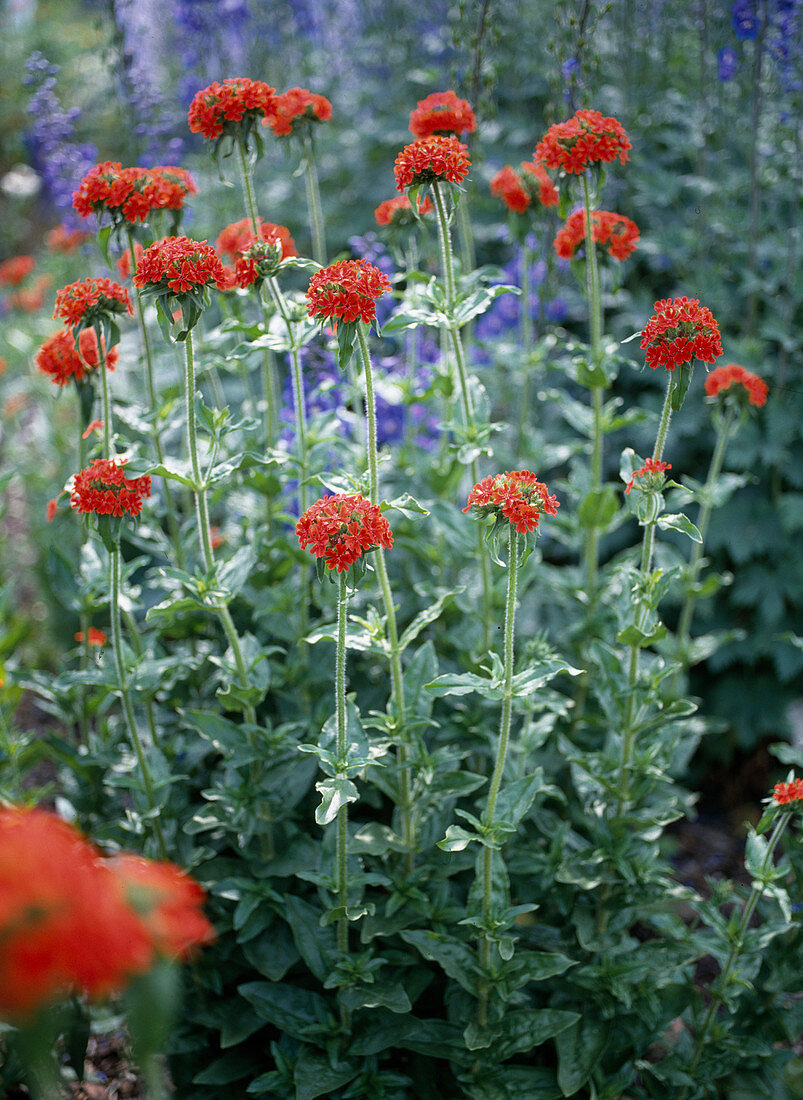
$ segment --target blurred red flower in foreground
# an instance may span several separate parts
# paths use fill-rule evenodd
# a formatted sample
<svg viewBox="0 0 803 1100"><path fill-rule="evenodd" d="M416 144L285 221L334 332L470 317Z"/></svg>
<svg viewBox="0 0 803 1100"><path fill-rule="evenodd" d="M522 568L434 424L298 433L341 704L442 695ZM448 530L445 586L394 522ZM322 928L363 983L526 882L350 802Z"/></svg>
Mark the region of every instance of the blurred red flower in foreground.
<svg viewBox="0 0 803 1100"><path fill-rule="evenodd" d="M747 399L749 403L759 408L766 404L768 393L768 384L757 375L734 363L729 363L718 367L707 376L705 382L705 394L710 397L716 397L721 393L729 391L732 393L736 390Z"/></svg>
<svg viewBox="0 0 803 1100"><path fill-rule="evenodd" d="M545 484L538 481L535 474L525 469L486 477L476 484L470 492L464 512L468 512L473 508L481 518L492 515L499 519L503 516L521 534L533 531L538 527L541 514L555 515L559 504L555 496L550 495Z"/></svg>
<svg viewBox="0 0 803 1100"><path fill-rule="evenodd" d="M393 536L388 522L378 507L359 494L325 495L304 512L297 524L296 531L302 549L307 548L316 557L325 559L328 569L344 572L365 553L377 547L392 548Z"/></svg>

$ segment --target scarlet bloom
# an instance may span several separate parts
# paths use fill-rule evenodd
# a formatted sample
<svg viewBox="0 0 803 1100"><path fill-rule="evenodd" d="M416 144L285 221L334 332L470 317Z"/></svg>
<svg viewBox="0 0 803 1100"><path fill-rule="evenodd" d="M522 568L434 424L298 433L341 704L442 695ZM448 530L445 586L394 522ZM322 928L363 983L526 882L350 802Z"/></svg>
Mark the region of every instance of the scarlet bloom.
<svg viewBox="0 0 803 1100"><path fill-rule="evenodd" d="M88 644L100 647L106 646L108 641L106 633L94 627L89 627L87 634L87 638ZM84 642L84 631L79 631L74 634L74 639L79 642Z"/></svg>
<svg viewBox="0 0 803 1100"><path fill-rule="evenodd" d="M84 218L95 212L99 216L107 212L114 221L140 222L146 220L151 212L160 209L180 210L187 194L197 193L197 188L191 176L185 169L173 166L160 166L149 169L137 167L124 167L118 162L105 161L98 164L89 171L73 194L73 206Z"/></svg>
<svg viewBox="0 0 803 1100"><path fill-rule="evenodd" d="M82 322L90 324L102 316L125 313L132 317L133 307L127 290L118 283L105 278L90 278L67 285L56 293L54 318L59 318L69 325L74 326Z"/></svg>
<svg viewBox="0 0 803 1100"><path fill-rule="evenodd" d="M182 208L187 195L198 193L198 189L192 176L187 170L179 166L167 165L162 165L149 168L148 173L150 178L145 188L145 193L153 209L163 209L178 210Z"/></svg>
<svg viewBox="0 0 803 1100"><path fill-rule="evenodd" d="M102 432L104 425L104 421L95 417L88 425L82 434L82 439L87 439L96 430Z"/></svg>
<svg viewBox="0 0 803 1100"><path fill-rule="evenodd" d="M714 398L724 391L735 392L747 399L749 403L759 408L766 404L768 389L767 383L757 375L734 363L730 363L716 368L706 377L705 386L705 392L707 396Z"/></svg>
<svg viewBox="0 0 803 1100"><path fill-rule="evenodd" d="M665 471L671 469L671 464L660 461L655 461L652 457L648 457L643 466L633 472L625 488L625 494L629 495L634 486L636 477L647 479L643 487L649 489L659 489L663 484L663 475Z"/></svg>
<svg viewBox="0 0 803 1100"><path fill-rule="evenodd" d="M37 367L50 378L53 383L60 386L65 386L73 379L77 382L83 381L91 371L97 368L99 364L97 338L93 329L85 329L79 334L77 350L71 332L65 329L61 329L46 340L37 353L35 359ZM106 368L113 371L119 359L118 350L114 346L105 357Z"/></svg>
<svg viewBox="0 0 803 1100"><path fill-rule="evenodd" d="M136 478L126 478L124 468L125 462L105 459L95 459L89 466L74 476L70 500L71 507L84 514L110 515L119 517L127 513L133 516L140 515L143 502L151 493L151 478L147 475Z"/></svg>
<svg viewBox="0 0 803 1100"><path fill-rule="evenodd" d="M384 201L375 209L375 218L378 226L402 226L412 224L415 220L408 195L404 194ZM417 197L417 209L419 218L431 212L434 208L432 201L427 197Z"/></svg>
<svg viewBox="0 0 803 1100"><path fill-rule="evenodd" d="M33 257L26 255L12 257L0 263L0 285L17 286L33 271L36 265Z"/></svg>
<svg viewBox="0 0 803 1100"><path fill-rule="evenodd" d="M624 260L636 249L640 236L638 228L634 222L625 216L606 211L598 210L591 213L593 241L606 246L613 259ZM553 246L558 256L565 259L572 259L576 248L585 241L585 233L586 225L585 210L581 208L573 212L555 238Z"/></svg>
<svg viewBox="0 0 803 1100"><path fill-rule="evenodd" d="M43 307L46 296L46 292L52 281L52 276L48 274L41 274L27 287L21 287L9 296L8 302L11 307L28 312L35 312Z"/></svg>
<svg viewBox="0 0 803 1100"><path fill-rule="evenodd" d="M366 553L378 547L392 548L393 536L388 522L378 507L359 494L326 495L306 510L296 525L296 532L302 549L307 548L315 557L324 559L327 567L340 573L345 571Z"/></svg>
<svg viewBox="0 0 803 1100"><path fill-rule="evenodd" d="M72 253L91 236L87 231L79 229L71 230L64 225L60 224L49 231L46 237L46 246L52 252Z"/></svg>
<svg viewBox="0 0 803 1100"><path fill-rule="evenodd" d="M269 125L273 133L277 136L291 135L298 124L303 120L314 122L329 121L332 116L332 104L327 98L300 87L294 87L276 96L273 100L271 112L263 121L262 125Z"/></svg>
<svg viewBox="0 0 803 1100"><path fill-rule="evenodd" d="M58 506L58 498L53 498L47 502L46 509L46 516L47 522L52 522L57 512Z"/></svg>
<svg viewBox="0 0 803 1100"><path fill-rule="evenodd" d="M195 94L188 112L189 127L192 132L201 134L211 140L216 140L225 132L233 134L242 128L242 123L272 116L275 102L275 90L266 83L245 78L231 78L220 82L215 82Z"/></svg>
<svg viewBox="0 0 803 1100"><path fill-rule="evenodd" d="M510 165L506 165L490 180L490 189L492 194L500 198L505 205L512 211L516 213L525 213L531 204L531 196L523 184L518 172Z"/></svg>
<svg viewBox="0 0 803 1100"><path fill-rule="evenodd" d="M232 289L236 286L245 289L254 283L261 276L273 275L282 260L299 255L294 241L287 227L264 221L260 216L258 220L260 240L254 235L252 222L248 217L230 224L221 231L215 246L218 253L234 262L234 272L229 285L224 289Z"/></svg>
<svg viewBox="0 0 803 1100"><path fill-rule="evenodd" d="M458 184L466 177L470 164L467 147L455 137L433 136L418 139L405 147L396 157L394 168L397 191L404 191L409 187L444 181Z"/></svg>
<svg viewBox="0 0 803 1100"><path fill-rule="evenodd" d="M153 959L152 941L143 922L124 902L112 875L98 857L98 853L76 830L53 814L36 809L0 806L0 1017L23 1023L44 1007L75 992L100 998L118 990L131 975L148 969Z"/></svg>
<svg viewBox="0 0 803 1100"><path fill-rule="evenodd" d="M224 274L221 262L216 252L206 241L197 242L184 237L167 237L154 243L144 252L133 280L137 287L152 287L178 296L214 283L220 288L224 282Z"/></svg>
<svg viewBox="0 0 803 1100"><path fill-rule="evenodd" d="M492 515L498 520L505 518L521 535L538 529L541 514L555 515L559 504L555 496L550 495L546 485L538 481L535 474L525 469L489 476L477 483L470 492L464 513L473 509L482 518Z"/></svg>
<svg viewBox="0 0 803 1100"><path fill-rule="evenodd" d="M779 783L775 785L773 793L774 800L778 804L788 804L803 800L803 779L793 777L792 781Z"/></svg>
<svg viewBox="0 0 803 1100"><path fill-rule="evenodd" d="M375 301L384 293L391 290L391 285L385 273L364 259L337 262L321 269L312 276L305 296L309 301L308 316L322 319L333 318L349 323L361 320L368 324L376 319Z"/></svg>
<svg viewBox="0 0 803 1100"><path fill-rule="evenodd" d="M628 159L628 152L632 147L622 126L615 118L603 116L598 110L577 110L574 116L565 122L553 125L537 145L533 159L551 170L561 169L568 174L581 174L594 164L614 161L618 158L623 165Z"/></svg>
<svg viewBox="0 0 803 1100"><path fill-rule="evenodd" d="M641 349L646 349L646 361L648 366L654 369L662 365L672 372L678 365L696 360L711 363L723 353L718 325L709 309L700 305L697 299L684 297L660 300L654 304L655 313L642 331Z"/></svg>
<svg viewBox="0 0 803 1100"><path fill-rule="evenodd" d="M117 270L120 277L126 279L131 276L131 253L128 247L120 256L116 263ZM144 247L137 241L134 244L134 252L137 268L144 253Z"/></svg>
<svg viewBox="0 0 803 1100"><path fill-rule="evenodd" d="M476 116L467 100L458 98L453 90L443 92L435 92L418 102L410 117L409 129L416 139L439 135L447 136L475 132L477 128Z"/></svg>
<svg viewBox="0 0 803 1100"><path fill-rule="evenodd" d="M105 862L119 886L125 902L139 917L147 930L155 952L159 955L170 958L187 958L194 948L214 939L214 930L202 911L204 892L198 884L177 866L167 862L154 862L130 853L123 853Z"/></svg>

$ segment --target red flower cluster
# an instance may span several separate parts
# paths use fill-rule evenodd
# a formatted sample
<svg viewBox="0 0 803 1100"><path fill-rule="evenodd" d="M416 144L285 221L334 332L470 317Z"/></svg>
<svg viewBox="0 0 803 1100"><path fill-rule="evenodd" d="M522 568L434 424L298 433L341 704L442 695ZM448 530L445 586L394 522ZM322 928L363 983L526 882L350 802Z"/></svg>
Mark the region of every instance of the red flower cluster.
<svg viewBox="0 0 803 1100"><path fill-rule="evenodd" d="M640 236L638 228L634 222L625 216L608 211L598 210L591 213L593 238L595 242L606 246L610 255L616 260L624 260L636 249ZM586 218L584 209L578 209L571 214L563 227L556 235L553 246L558 256L565 259L572 259L576 248L585 241Z"/></svg>
<svg viewBox="0 0 803 1100"><path fill-rule="evenodd" d="M553 125L538 143L534 155L534 160L543 163L547 169L560 169L571 174L581 174L591 165L601 162L612 162L618 157L623 165L628 159L628 152L632 146L622 126L615 118L603 116L598 110L577 110L574 116L565 122Z"/></svg>
<svg viewBox="0 0 803 1100"><path fill-rule="evenodd" d="M790 781L776 784L774 788L773 795L775 802L781 805L803 800L803 779L798 778L794 778Z"/></svg>
<svg viewBox="0 0 803 1100"><path fill-rule="evenodd" d="M221 82L215 82L195 94L188 112L189 127L192 132L201 134L211 140L216 140L225 131L232 132L247 117L271 117L275 103L275 90L266 83L245 78L230 78Z"/></svg>
<svg viewBox="0 0 803 1100"><path fill-rule="evenodd" d="M559 193L540 163L521 162L520 171L509 165L504 166L490 181L490 192L498 197L514 213L525 213L536 197L543 206L550 207L559 204Z"/></svg>
<svg viewBox="0 0 803 1100"><path fill-rule="evenodd" d="M410 117L409 129L415 138L423 138L435 135L455 135L467 132L472 134L477 128L476 117L468 101L458 98L453 90L443 92L435 92L418 102Z"/></svg>
<svg viewBox="0 0 803 1100"><path fill-rule="evenodd" d="M28 287L21 287L9 296L8 303L12 308L18 309L28 312L35 312L44 306L47 290L52 281L52 276L48 274L40 274Z"/></svg>
<svg viewBox="0 0 803 1100"><path fill-rule="evenodd" d="M82 321L89 321L103 314L111 314L126 313L133 316L133 307L127 290L118 283L105 278L90 278L67 285L57 292L53 317L62 319L67 325L76 325Z"/></svg>
<svg viewBox="0 0 803 1100"><path fill-rule="evenodd" d="M117 271L121 278L129 278L131 274L131 253L129 248L126 248L116 262ZM138 267L144 252L143 246L136 240L134 243L134 250L136 265Z"/></svg>
<svg viewBox="0 0 803 1100"><path fill-rule="evenodd" d="M401 226L412 224L414 218L409 197L405 194L382 202L375 210L375 218L378 226L386 226L390 225ZM432 201L427 196L422 199L417 197L417 209L419 218L431 212L434 208Z"/></svg>
<svg viewBox="0 0 803 1100"><path fill-rule="evenodd" d="M88 232L80 229L70 230L63 224L59 224L49 231L46 237L46 247L53 252L72 253L92 235Z"/></svg>
<svg viewBox="0 0 803 1100"><path fill-rule="evenodd" d="M701 307L698 300L684 297L660 300L654 304L655 313L642 331L641 349L646 349L646 364L653 369L661 365L672 371L679 365L695 359L711 363L723 353L718 325L708 307Z"/></svg>
<svg viewBox="0 0 803 1100"><path fill-rule="evenodd" d="M458 184L466 177L471 163L467 156L468 150L456 137L434 136L421 138L408 145L397 155L394 166L397 191L405 191L408 187L442 181Z"/></svg>
<svg viewBox="0 0 803 1100"><path fill-rule="evenodd" d="M95 459L89 466L74 476L70 499L71 507L84 514L110 515L120 517L127 513L135 517L140 514L144 499L151 495L151 479L148 475L136 478L126 478L124 469L125 461Z"/></svg>
<svg viewBox="0 0 803 1100"><path fill-rule="evenodd" d="M61 329L46 340L36 354L35 361L38 368L49 377L54 384L65 387L72 378L77 382L83 381L91 371L99 365L97 339L95 332L91 329L85 329L79 334L77 350L71 333L65 329ZM105 357L105 366L113 371L118 361L118 350L114 346Z"/></svg>
<svg viewBox="0 0 803 1100"><path fill-rule="evenodd" d="M521 534L537 530L541 513L555 515L559 504L555 496L549 494L546 485L538 481L535 474L525 469L486 477L474 486L469 495L467 504L463 511L468 513L473 507L482 518L492 514L498 519L503 516Z"/></svg>
<svg viewBox="0 0 803 1100"><path fill-rule="evenodd" d="M309 92L306 88L295 87L273 98L271 113L263 120L263 125L269 125L275 136L284 136L292 134L297 120L304 119L312 121L329 121L332 116L332 104L325 96Z"/></svg>
<svg viewBox="0 0 803 1100"><path fill-rule="evenodd" d="M117 992L134 975L149 970L160 954L184 954L189 947L209 941L215 933L200 911L203 895L199 887L171 864L154 864L130 855L107 861L74 828L52 814L40 809L0 807L0 1016L23 1024L42 1008L77 992L96 999ZM148 885L149 895L134 899L128 896L133 878ZM143 900L148 906L140 908L131 902ZM130 860L137 865L135 873L130 870Z"/></svg>
<svg viewBox="0 0 803 1100"><path fill-rule="evenodd" d="M26 255L12 257L0 263L0 286L18 286L34 269L36 265L33 257Z"/></svg>
<svg viewBox="0 0 803 1100"><path fill-rule="evenodd" d="M88 632L88 644L101 647L107 645L107 635L103 631L93 627L89 627ZM84 631L79 631L74 634L74 639L79 642L84 642Z"/></svg>
<svg viewBox="0 0 803 1100"><path fill-rule="evenodd" d="M766 404L768 389L767 383L757 375L734 363L730 363L716 368L706 377L705 386L706 395L713 398L725 391L732 390L734 384L743 388L739 393L746 397L750 404L760 408Z"/></svg>
<svg viewBox="0 0 803 1100"><path fill-rule="evenodd" d="M206 241L197 242L184 237L171 236L155 242L143 254L133 281L137 287L151 286L168 291L177 296L206 286L213 282L221 289L225 280L222 264L216 252Z"/></svg>
<svg viewBox="0 0 803 1100"><path fill-rule="evenodd" d="M308 317L333 318L349 323L361 320L370 325L376 318L375 300L391 289L391 284L384 273L365 259L341 261L330 265L313 274L305 296L309 300Z"/></svg>
<svg viewBox="0 0 803 1100"><path fill-rule="evenodd" d="M316 557L325 559L328 569L344 572L365 553L377 547L392 548L393 536L388 522L378 507L359 494L338 494L324 496L304 512L295 529L302 549L307 548Z"/></svg>
<svg viewBox="0 0 803 1100"><path fill-rule="evenodd" d="M277 266L285 258L299 256L294 241L286 227L258 219L261 241L274 246L269 256L262 248L255 248L259 243L254 235L252 223L248 217L227 225L221 232L215 246L218 253L234 262L235 267L230 279L231 285L226 289L232 289L236 286L245 289L254 283L261 273L259 267L261 261L268 261L268 268ZM272 265L269 260L276 260Z"/></svg>
<svg viewBox="0 0 803 1100"><path fill-rule="evenodd" d="M130 222L144 221L152 211L160 209L180 209L187 194L197 193L197 188L191 176L185 169L173 166L160 166L149 169L134 167L123 168L119 162L106 161L98 164L82 179L78 189L73 194L73 205L77 212L86 218L93 212L99 215L107 211L115 221L120 219Z"/></svg>
<svg viewBox="0 0 803 1100"><path fill-rule="evenodd" d="M671 464L660 461L655 461L651 456L645 460L644 465L633 472L625 488L625 494L629 495L634 486L636 477L647 477L648 481L644 487L648 489L656 489L661 487L663 483L663 475L665 471L671 469Z"/></svg>

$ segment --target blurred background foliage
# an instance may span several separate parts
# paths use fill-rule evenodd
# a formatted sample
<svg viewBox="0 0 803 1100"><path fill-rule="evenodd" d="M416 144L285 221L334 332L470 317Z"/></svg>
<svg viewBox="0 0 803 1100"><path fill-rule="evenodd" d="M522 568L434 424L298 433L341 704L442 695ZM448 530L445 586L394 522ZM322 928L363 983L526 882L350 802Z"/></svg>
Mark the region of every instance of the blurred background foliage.
<svg viewBox="0 0 803 1100"><path fill-rule="evenodd" d="M622 285L606 287L607 328L620 340L639 330L657 298L683 294L701 299L719 320L727 361L735 361L767 378L772 393L767 408L744 428L726 461L746 481L714 517L707 548L715 568L737 579L700 608L698 630L733 629L735 637L693 672L692 686L709 714L723 718L726 734L703 744L698 767L755 763L762 744L790 734L791 707L800 699L803 496L801 277L798 257L801 168L801 3L778 0L621 0L618 4L571 0L558 5L539 0L412 3L408 0L273 0L3 0L5 33L0 42L0 259L29 252L52 281L41 310L16 309L0 287L5 370L0 450L20 431L39 458L26 479L26 500L9 488L0 566L5 587L2 656L17 644L38 668L48 663L55 574L39 567L36 547L48 541L43 509L59 464L59 406L48 434L40 432L30 406L50 388L30 375L31 355L53 328L49 318L55 286L101 267L92 244L83 245L83 263L42 249L46 232L57 224L78 225L69 200L83 173L98 159L186 165L202 191L185 226L191 236L212 238L240 213L238 192L217 175L206 150L186 127L186 109L195 91L216 79L245 74L283 89L301 84L332 99L335 120L321 130L317 151L331 254L372 247L375 205L393 195L392 159L408 138L407 117L418 98L451 87L474 103L480 124L470 143L473 167L468 195L480 262L509 263L515 251L503 208L489 193L488 182L501 165L527 159L547 127L582 106L620 118L633 142L630 164L607 183L606 205L636 220L643 238ZM568 335L585 339L585 307L569 265L553 263L554 224L543 217L533 227L545 287L535 304L537 336L559 324ZM269 219L288 226L302 250L309 249L297 150L271 141L257 171L261 210ZM710 438L700 370L672 440L674 472L706 469ZM630 373L618 382L625 404L657 402L654 378ZM621 444L643 451L647 442L631 429L607 449L612 469ZM502 338L518 317L501 298L494 333ZM764 791L764 775L756 775L756 797Z"/></svg>

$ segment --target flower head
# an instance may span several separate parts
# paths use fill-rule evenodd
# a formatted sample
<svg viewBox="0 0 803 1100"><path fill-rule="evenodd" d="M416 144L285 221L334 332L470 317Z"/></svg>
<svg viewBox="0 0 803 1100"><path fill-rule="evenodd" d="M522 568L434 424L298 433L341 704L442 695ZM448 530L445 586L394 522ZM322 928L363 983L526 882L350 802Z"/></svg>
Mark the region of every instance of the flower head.
<svg viewBox="0 0 803 1100"><path fill-rule="evenodd" d="M84 514L122 516L127 513L135 517L140 514L144 499L151 495L151 478L147 475L130 479L125 476L124 460L95 459L89 466L74 476L70 499L71 507Z"/></svg>
<svg viewBox="0 0 803 1100"><path fill-rule="evenodd" d="M130 853L123 853L105 862L119 885L126 903L140 918L147 930L154 949L158 955L170 958L187 958L195 947L211 941L214 937L214 930L202 911L204 892L198 884L177 866L167 862L154 862Z"/></svg>
<svg viewBox="0 0 803 1100"><path fill-rule="evenodd" d="M722 393L732 394L754 406L761 407L766 404L768 389L767 383L757 375L734 363L729 363L716 368L705 379L705 392L708 397L715 398Z"/></svg>
<svg viewBox="0 0 803 1100"><path fill-rule="evenodd" d="M72 253L84 242L89 239L90 235L87 231L79 229L71 229L63 224L59 224L49 231L46 237L46 246L52 252Z"/></svg>
<svg viewBox="0 0 803 1100"><path fill-rule="evenodd" d="M87 634L87 644L91 646L103 647L107 645L108 640L105 632L94 627L89 627ZM84 642L85 635L83 631L79 631L74 634L74 639L78 642Z"/></svg>
<svg viewBox="0 0 803 1100"><path fill-rule="evenodd" d="M644 465L633 472L625 488L625 494L629 495L633 488L637 477L645 479L644 484L638 487L647 490L660 490L664 482L664 472L672 468L671 464L648 457L645 461Z"/></svg>
<svg viewBox="0 0 803 1100"><path fill-rule="evenodd" d="M326 567L339 573L347 570L366 553L378 547L392 548L393 536L388 522L378 507L359 494L337 494L324 496L304 512L297 524L296 531L302 549L308 549L315 557L324 559Z"/></svg>
<svg viewBox="0 0 803 1100"><path fill-rule="evenodd" d="M622 126L615 118L603 116L599 111L586 109L577 111L573 117L564 122L553 125L537 145L533 160L543 163L547 169L560 169L569 174L581 174L593 164L611 162L618 158L623 165L628 159L628 152L632 146Z"/></svg>
<svg viewBox="0 0 803 1100"><path fill-rule="evenodd" d="M220 287L225 279L220 259L215 251L206 241L199 242L183 237L167 237L154 243L144 252L134 277L134 285L180 296L201 289L213 283Z"/></svg>
<svg viewBox="0 0 803 1100"><path fill-rule="evenodd" d="M525 213L536 198L545 208L559 204L559 193L541 164L532 162L521 162L519 170L510 165L505 166L490 180L490 190L514 213Z"/></svg>
<svg viewBox="0 0 803 1100"><path fill-rule="evenodd" d="M61 329L45 341L36 354L35 361L38 368L49 377L54 384L65 387L72 379L80 383L99 365L97 337L93 329L85 329L79 334L77 350L72 334L67 329ZM106 369L114 370L119 358L117 347L112 347L105 357Z"/></svg>
<svg viewBox="0 0 803 1100"><path fill-rule="evenodd" d="M797 778L793 778L789 781L776 784L773 791L773 797L775 802L780 805L789 804L796 802L803 801L803 779Z"/></svg>
<svg viewBox="0 0 803 1100"><path fill-rule="evenodd" d="M116 263L116 267L120 277L126 279L131 276L131 252L130 248L126 248L121 254ZM134 253L136 265L138 267L145 250L139 242L135 240L134 245Z"/></svg>
<svg viewBox="0 0 803 1100"><path fill-rule="evenodd" d="M655 312L643 329L640 347L646 350L646 361L648 366L654 369L662 365L672 372L678 365L696 360L712 363L723 352L718 325L708 307L701 307L697 299L684 297L660 300L654 304Z"/></svg>
<svg viewBox="0 0 803 1100"><path fill-rule="evenodd" d="M258 118L271 118L275 102L275 90L266 83L245 78L232 78L219 82L215 82L195 94L188 112L189 127L192 132L201 134L214 142L224 133L235 134L247 123L252 123Z"/></svg>
<svg viewBox="0 0 803 1100"><path fill-rule="evenodd" d="M415 218L408 195L404 194L384 201L374 210L377 225L400 227L414 224ZM435 209L432 202L427 196L422 199L419 195L417 199L417 209L420 218Z"/></svg>
<svg viewBox="0 0 803 1100"><path fill-rule="evenodd" d="M435 92L418 102L410 117L409 129L415 138L424 138L436 135L446 136L475 132L477 128L476 115L467 100L458 98L453 90L443 92Z"/></svg>
<svg viewBox="0 0 803 1100"><path fill-rule="evenodd" d="M291 135L298 124L305 120L312 123L331 120L332 114L332 104L327 98L300 87L294 87L276 96L273 100L271 112L263 121L263 125L269 125L273 133L277 136Z"/></svg>
<svg viewBox="0 0 803 1100"><path fill-rule="evenodd" d="M403 148L396 158L394 168L397 191L405 191L408 187L423 185L443 181L459 184L467 175L470 164L467 147L455 137L434 136L420 138Z"/></svg>
<svg viewBox="0 0 803 1100"><path fill-rule="evenodd" d="M193 178L187 170L180 166L166 165L160 165L148 169L150 180L146 188L146 193L154 209L167 209L175 211L181 209L187 196L198 193L198 189Z"/></svg>
<svg viewBox="0 0 803 1100"><path fill-rule="evenodd" d="M73 206L84 218L95 212L99 217L108 212L113 222L137 223L146 220L152 211L163 209L180 210L187 195L197 193L197 188L190 174L185 169L174 166L160 166L149 169L137 167L124 167L118 162L105 161L94 166L83 178L73 196Z"/></svg>
<svg viewBox="0 0 803 1100"><path fill-rule="evenodd" d="M216 240L216 251L233 262L235 267L229 290L237 286L244 289L251 285L259 278L274 275L281 261L298 255L294 240L286 227L258 219L260 234L259 241L254 235L252 222L248 217L225 226Z"/></svg>
<svg viewBox="0 0 803 1100"><path fill-rule="evenodd" d="M122 899L111 873L103 865L96 851L75 829L54 815L37 809L0 807L0 1016L22 1023L39 1010L75 992L98 998L118 990L130 975L148 969L154 955L147 927Z"/></svg>
<svg viewBox="0 0 803 1100"><path fill-rule="evenodd" d="M538 481L535 474L525 469L486 477L474 486L469 495L467 504L462 512L468 512L473 508L481 518L492 515L500 522L505 518L521 535L538 529L541 514L555 515L559 504L555 496L550 495L546 485Z"/></svg>
<svg viewBox="0 0 803 1100"><path fill-rule="evenodd" d="M127 290L118 283L105 278L90 278L68 285L57 292L53 318L59 318L72 327L81 324L87 326L102 318L117 314L133 315L133 307Z"/></svg>
<svg viewBox="0 0 803 1100"><path fill-rule="evenodd" d="M591 213L593 241L605 246L613 259L624 260L636 249L640 236L638 228L632 220L620 214L599 210ZM581 208L573 212L555 238L553 246L558 256L565 259L572 259L576 249L585 239L586 220L585 210Z"/></svg>
<svg viewBox="0 0 803 1100"><path fill-rule="evenodd" d="M320 270L313 275L305 296L309 300L308 317L331 318L348 323L362 320L368 325L376 319L376 300L384 293L391 290L391 284L384 273L365 259L340 261Z"/></svg>
<svg viewBox="0 0 803 1100"><path fill-rule="evenodd" d="M33 257L26 255L20 255L8 259L0 263L0 286L19 286L34 269L36 265Z"/></svg>

